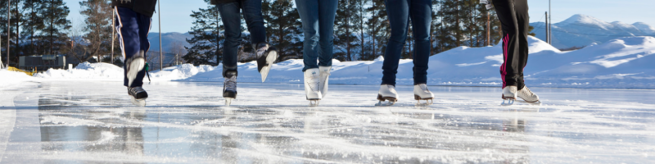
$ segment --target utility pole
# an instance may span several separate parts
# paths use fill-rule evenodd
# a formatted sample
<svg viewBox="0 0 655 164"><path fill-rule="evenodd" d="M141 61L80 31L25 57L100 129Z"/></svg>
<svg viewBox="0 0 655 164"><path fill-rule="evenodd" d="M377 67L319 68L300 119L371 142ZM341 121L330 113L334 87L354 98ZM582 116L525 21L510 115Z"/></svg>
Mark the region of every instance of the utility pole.
<svg viewBox="0 0 655 164"><path fill-rule="evenodd" d="M219 43L220 33L219 29L220 29L219 23L219 19L220 13L218 9L218 6L216 5L217 14L216 19L217 22L216 23L217 26L216 31L217 32L216 39L216 45L217 43L215 55L216 55L216 63L217 61L216 66L220 65L219 64L219 59L218 61L219 55L220 44Z"/></svg>
<svg viewBox="0 0 655 164"><path fill-rule="evenodd" d="M115 38L115 11L113 7L112 8L112 37L111 54L111 59L110 63L113 64L114 60L114 48L115 44L114 46Z"/></svg>
<svg viewBox="0 0 655 164"><path fill-rule="evenodd" d="M548 18L548 12L545 12L545 28L546 32L545 34L546 38L545 38L547 43L551 44L550 43L549 25L549 22L547 18Z"/></svg>
<svg viewBox="0 0 655 164"><path fill-rule="evenodd" d="M11 16L10 12L11 0L8 0L7 17L7 43L7 50L6 48L7 54L6 67L9 68L9 64L10 64L9 60L10 52L10 40L11 42L10 35L11 30L10 27L11 25L10 20Z"/></svg>
<svg viewBox="0 0 655 164"><path fill-rule="evenodd" d="M548 43L552 45L552 29L551 25L552 21L551 16L552 18L551 4L551 0L549 0L549 12L547 13L551 14L547 17L548 21L548 27L549 33L548 31L549 37L548 35L549 41Z"/></svg>
<svg viewBox="0 0 655 164"><path fill-rule="evenodd" d="M159 34L159 43L160 59L160 70L163 70L163 57L162 46L161 29L161 10L160 8L161 0L159 0L157 4L158 4L158 11Z"/></svg>

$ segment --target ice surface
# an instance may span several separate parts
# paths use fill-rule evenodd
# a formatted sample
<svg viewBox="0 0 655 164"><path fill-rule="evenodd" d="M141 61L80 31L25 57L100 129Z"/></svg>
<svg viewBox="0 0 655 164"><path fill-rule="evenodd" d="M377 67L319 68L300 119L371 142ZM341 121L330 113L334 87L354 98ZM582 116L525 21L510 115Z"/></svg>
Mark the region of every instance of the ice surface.
<svg viewBox="0 0 655 164"><path fill-rule="evenodd" d="M147 107L134 107L120 82L42 82L39 86L3 92L0 102L0 118L15 119L15 125L8 125L0 119L0 163L655 163L655 115L654 90L590 89L558 89L531 87L533 91L539 94L543 102L542 106L517 105L508 107L500 105L500 89L495 87L430 87L436 96L435 104L427 107L415 107L411 87L399 85L397 89L401 97L395 107L374 107L378 85L333 85L319 107L309 107L300 84L283 84L239 83L239 95L230 107L225 107L220 92L223 84L214 82L158 82L144 85L150 96Z"/></svg>

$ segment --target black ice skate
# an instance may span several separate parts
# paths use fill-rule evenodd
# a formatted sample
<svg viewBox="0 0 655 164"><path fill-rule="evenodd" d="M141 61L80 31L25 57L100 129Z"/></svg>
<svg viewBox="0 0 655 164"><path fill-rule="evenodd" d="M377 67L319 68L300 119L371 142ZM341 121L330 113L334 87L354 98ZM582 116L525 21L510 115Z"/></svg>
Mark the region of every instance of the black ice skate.
<svg viewBox="0 0 655 164"><path fill-rule="evenodd" d="M237 94L237 72L235 71L228 71L225 73L224 80L223 96L225 99L225 104L226 106L230 106L233 99L234 100L236 98Z"/></svg>
<svg viewBox="0 0 655 164"><path fill-rule="evenodd" d="M146 101L145 101L148 97L148 95L146 91L141 87L140 86L138 87L128 87L128 93L131 97L132 102L134 105L142 107L146 105Z"/></svg>
<svg viewBox="0 0 655 164"><path fill-rule="evenodd" d="M277 59L278 55L276 48L272 47L271 47L266 43L259 43L254 46L257 54L257 62L258 70L261 75L262 81L263 83L266 79L268 74L273 64Z"/></svg>

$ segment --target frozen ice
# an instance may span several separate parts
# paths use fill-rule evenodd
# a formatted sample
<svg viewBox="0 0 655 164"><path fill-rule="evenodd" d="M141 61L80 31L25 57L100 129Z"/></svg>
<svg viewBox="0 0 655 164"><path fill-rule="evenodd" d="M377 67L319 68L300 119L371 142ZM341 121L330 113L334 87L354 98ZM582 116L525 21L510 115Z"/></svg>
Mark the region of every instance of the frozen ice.
<svg viewBox="0 0 655 164"><path fill-rule="evenodd" d="M0 163L655 163L655 104L652 100L655 90L542 88L530 87L541 97L542 105L538 106L517 103L512 106L501 106L500 87L467 87L429 86L435 96L434 105L416 108L411 86L396 86L401 98L395 106L375 107L378 85L331 85L329 93L317 107L309 107L301 84L239 83L239 94L230 107L225 107L221 96L222 82L155 82L143 85L150 95L147 107L137 107L131 104L130 99L120 82L68 81L50 81L2 91L0 98Z"/></svg>

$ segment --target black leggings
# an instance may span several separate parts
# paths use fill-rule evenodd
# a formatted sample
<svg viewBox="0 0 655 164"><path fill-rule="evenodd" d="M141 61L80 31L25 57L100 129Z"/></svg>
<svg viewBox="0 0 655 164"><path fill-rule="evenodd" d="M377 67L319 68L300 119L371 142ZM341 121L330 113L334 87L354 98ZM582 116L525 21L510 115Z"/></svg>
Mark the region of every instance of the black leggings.
<svg viewBox="0 0 655 164"><path fill-rule="evenodd" d="M528 43L527 39L529 31L529 17L527 0L493 0L497 15L502 25L503 37L503 53L504 63L500 66L500 71L503 81L503 87L508 86L516 85L520 91L525 86L523 76L523 72L528 60Z"/></svg>

